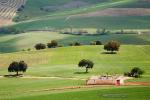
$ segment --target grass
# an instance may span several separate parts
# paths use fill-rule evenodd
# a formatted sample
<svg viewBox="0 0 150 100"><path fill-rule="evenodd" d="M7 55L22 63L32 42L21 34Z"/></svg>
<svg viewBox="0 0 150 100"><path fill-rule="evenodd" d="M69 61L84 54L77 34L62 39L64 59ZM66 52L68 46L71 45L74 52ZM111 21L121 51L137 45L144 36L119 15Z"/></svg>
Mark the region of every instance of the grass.
<svg viewBox="0 0 150 100"><path fill-rule="evenodd" d="M148 16L130 16L110 17L107 16L103 17L79 17L71 18L67 20L65 20L69 17L58 17L42 19L32 21L28 21L16 24L10 27L14 27L23 30L34 30L39 29L56 28L69 28L71 25L74 28L98 28L115 29L145 29L149 29L149 25L150 23L149 21L150 17ZM88 25L87 23L88 21Z"/></svg>
<svg viewBox="0 0 150 100"><path fill-rule="evenodd" d="M116 86L108 87L107 86L96 88L92 88L69 90L71 89L63 90L50 90L54 88L59 88L71 86L77 86L84 85L85 81L79 79L83 78L86 79L91 76L96 75L100 75L108 73L112 75L117 74L122 74L127 71L134 67L138 67L142 68L145 72L141 79L128 80L128 81L137 82L150 82L150 70L149 66L150 64L149 59L150 61L150 55L149 53L150 49L150 45L122 45L119 52L116 54L103 54L104 50L103 51L103 46L90 46L70 47L66 47L36 51L28 51L30 52L25 51L12 53L8 53L0 54L0 75L4 75L8 74L7 69L8 66L12 61L17 60L15 61L23 60L28 63L29 67L25 75L33 76L52 77L62 77L62 79L37 79L7 78L0 78L0 99L3 100L40 100L38 99L45 100L49 99L56 100L64 99L81 100L91 100L92 97L95 100L123 100L121 99L130 100L147 100L149 97L149 93L150 87L144 87L140 86L136 87L114 87ZM85 74L85 69L78 68L77 64L82 58L92 60L95 64L94 68L90 70L89 69L89 73ZM110 96L120 96L118 97L106 97L105 94L113 94ZM72 80L65 78L76 78L79 80Z"/></svg>
<svg viewBox="0 0 150 100"><path fill-rule="evenodd" d="M75 42L77 41L82 43L83 44L90 44L91 41L99 40L103 42L101 43L105 43L110 40L117 40L121 42L121 44L134 44L139 45L148 44L146 45L150 44L150 38L149 40L150 35L148 34L144 34L140 35L136 34L124 34L120 35L114 34L103 35L95 36L82 36L74 35L60 34L56 32L29 32L20 34L12 35L0 35L0 52L4 53L9 52L20 51L24 49L27 50L29 48L34 49L34 45L38 43L45 43L45 44L51 41L52 40L58 40L59 44L62 45L66 46L70 43ZM92 29L93 33L92 31L93 34L95 30L93 31ZM91 31L90 29L89 31Z"/></svg>
<svg viewBox="0 0 150 100"><path fill-rule="evenodd" d="M123 74L123 73L128 71L133 67L139 67L146 71L144 75L150 75L149 68L149 61L150 57L149 53L150 47L147 45L136 45L138 46L130 45L122 45L119 53L115 55L105 54L103 54L104 50L103 51L103 46L91 46L71 47L67 47L52 49L41 51L21 52L14 53L2 54L0 56L0 73L2 74L6 74L7 72L7 67L11 61L17 60L23 60L27 62L29 66L29 68L26 74L36 76L46 76L67 77L86 78L92 75L97 75L109 73L110 74ZM88 59L92 60L95 64L94 69L90 70L90 73L86 74L81 73L85 71L85 69L79 68L77 66L78 62L82 59Z"/></svg>
<svg viewBox="0 0 150 100"><path fill-rule="evenodd" d="M11 100L40 100L38 99L42 100L46 100L50 99L54 100L58 100L63 99L61 100L66 100L66 97L69 100L92 100L90 99L99 100L148 100L150 98L149 93L150 87L117 87L119 88L113 87L109 87L111 88L103 88L91 89L81 90L81 89L77 91L66 92L58 93L54 93L50 94L52 93L43 94L43 93L39 95L33 96L23 97L12 99Z"/></svg>
<svg viewBox="0 0 150 100"><path fill-rule="evenodd" d="M69 86L78 86L83 84L83 81L77 80L73 80L57 79L27 79L11 78L3 78L5 79L0 79L1 83L0 84L0 100L8 99L13 98L26 96L32 94L36 94L39 92L37 92L36 91L42 91L46 89L51 89L64 87ZM34 92L35 90L35 92L35 93Z"/></svg>

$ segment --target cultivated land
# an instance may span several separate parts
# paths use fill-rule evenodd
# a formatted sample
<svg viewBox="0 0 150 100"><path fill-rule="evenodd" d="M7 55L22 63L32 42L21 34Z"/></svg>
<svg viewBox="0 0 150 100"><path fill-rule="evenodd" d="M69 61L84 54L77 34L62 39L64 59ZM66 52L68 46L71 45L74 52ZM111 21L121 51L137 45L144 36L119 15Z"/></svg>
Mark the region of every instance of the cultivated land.
<svg viewBox="0 0 150 100"><path fill-rule="evenodd" d="M15 28L25 32L24 33L16 34L9 34L0 33L0 100L61 100L100 100L149 100L150 86L146 85L150 83L150 33L150 15L149 11L150 5L150 0L26 0L18 0L0 0L0 26L5 24L11 28ZM85 85L87 79L94 75L106 75L107 72L110 75L123 75L123 73L129 71L134 67L139 67L145 71L141 78L135 78L126 80L127 86L89 86ZM4 78L3 75L8 75L7 68L12 61L19 61L23 60L29 65L28 69L24 76L19 78ZM91 41L95 41L99 40L104 44L111 40L116 40L120 42L121 46L119 52L116 54L105 54L103 47L103 45L97 46L93 45L89 45ZM47 43L52 40L57 40L62 47L48 49L36 51L33 46L38 43ZM78 68L78 62L82 59L89 59L95 63L94 68L88 71L90 72L85 74L85 68ZM84 30L88 31L88 35L80 35L62 34L58 31L70 31L71 26L74 31ZM105 29L110 32L104 35L95 35L97 29ZM132 31L143 34L115 34L115 32L119 32L123 29L125 31ZM74 42L80 42L83 46L69 46L67 45ZM26 4L22 11L16 11L22 4ZM143 84L141 85L136 85L132 86L134 82ZM5 19L1 17L10 17ZM12 19L17 22L12 22ZM6 6L6 4L11 4ZM2 8L7 8L6 10Z"/></svg>

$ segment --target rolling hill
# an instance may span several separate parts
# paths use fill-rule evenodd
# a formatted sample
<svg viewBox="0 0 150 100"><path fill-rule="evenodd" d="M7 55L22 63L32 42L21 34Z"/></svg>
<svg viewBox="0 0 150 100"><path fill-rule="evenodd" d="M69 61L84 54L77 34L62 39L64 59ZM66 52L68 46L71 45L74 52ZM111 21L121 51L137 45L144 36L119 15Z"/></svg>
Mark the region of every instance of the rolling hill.
<svg viewBox="0 0 150 100"><path fill-rule="evenodd" d="M79 94L81 94L82 100L85 100L85 98L89 98L86 95L92 96L92 98L96 98L98 100L97 92L102 91L99 93L124 93L128 95L129 100L134 97L138 97L137 95L139 92L139 100L147 100L144 98L149 98L149 86L122 86L118 87L114 86L102 86L93 88L91 87L87 88L71 89L62 89L73 86L74 87L85 86L85 80L89 77L93 75L105 75L107 72L111 75L118 74L120 75L134 67L139 67L146 71L142 77L143 78L138 78L131 80L127 80L134 82L150 82L150 61L149 63L150 58L149 54L150 48L148 45L122 45L120 51L116 54L103 54L104 50L103 51L103 46L89 46L69 47L57 48L38 51L26 51L11 53L0 54L0 71L1 75L7 74L7 67L11 61L17 60L15 61L23 60L27 62L29 66L28 70L25 74L26 77L20 78L4 78L0 77L0 98L5 100L21 100L19 99L37 100L38 97L44 100L48 98L53 98L56 100L60 97L66 98L66 95L72 95L73 99L77 100L81 99ZM94 68L89 71L91 72L84 74L85 69L79 68L77 66L78 62L83 58L92 60L95 64ZM44 78L30 78L30 76L42 77ZM111 100L117 100L112 98L111 98ZM49 76L51 78L45 78ZM58 95L56 97L52 95ZM120 96L119 98L123 99ZM73 96L78 95L75 97ZM82 93L86 94L84 95ZM8 95L9 92L9 97Z"/></svg>
<svg viewBox="0 0 150 100"><path fill-rule="evenodd" d="M39 31L31 32L29 32L20 34L0 35L0 52L3 53L19 51L26 50L30 48L31 50L35 50L34 49L35 44L40 43L45 43L45 44L51 41L52 40L57 40L61 46L67 46L71 43L79 41L81 44L88 45L93 41L100 40L104 44L108 41L112 40L116 40L120 42L122 44L143 45L149 45L150 43L150 34L146 33L141 35L135 34L115 34L111 33L106 35L78 35L60 34L59 32L55 32ZM95 29L94 31L96 31Z"/></svg>
<svg viewBox="0 0 150 100"><path fill-rule="evenodd" d="M141 0L91 0L93 1L85 0L60 0L62 1L57 0L53 1L46 0L40 1L42 0L27 0L26 4L23 10L17 12L16 16L13 20L18 22L10 27L14 27L23 30L45 29L47 28L67 28L71 26L77 28L98 28L117 29L149 29L149 20L150 16L149 9L149 1ZM100 16L95 15L92 13L97 13L97 12L101 13L114 12L113 16L108 15L110 14L100 14ZM132 14L132 13L135 8L139 8ZM110 9L112 8L115 10L107 12ZM131 12L129 15L128 13L129 9ZM121 14L123 9L124 15ZM89 13L93 15L89 17ZM84 24L88 21L89 24ZM86 14L83 17L82 14ZM77 16L79 17L71 17L73 16ZM141 12L142 9L142 14Z"/></svg>

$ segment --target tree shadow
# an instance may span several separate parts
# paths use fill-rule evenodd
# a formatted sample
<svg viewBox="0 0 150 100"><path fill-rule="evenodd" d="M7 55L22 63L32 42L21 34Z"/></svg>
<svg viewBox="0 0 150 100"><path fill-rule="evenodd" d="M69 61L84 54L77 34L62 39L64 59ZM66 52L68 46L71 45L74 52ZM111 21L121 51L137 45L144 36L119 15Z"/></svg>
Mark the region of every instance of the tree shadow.
<svg viewBox="0 0 150 100"><path fill-rule="evenodd" d="M10 78L19 77L23 77L23 74L18 74L20 75L15 74L13 75L3 75L3 77Z"/></svg>
<svg viewBox="0 0 150 100"><path fill-rule="evenodd" d="M88 72L74 72L74 74L88 74Z"/></svg>
<svg viewBox="0 0 150 100"><path fill-rule="evenodd" d="M103 52L100 54L117 54L117 52Z"/></svg>

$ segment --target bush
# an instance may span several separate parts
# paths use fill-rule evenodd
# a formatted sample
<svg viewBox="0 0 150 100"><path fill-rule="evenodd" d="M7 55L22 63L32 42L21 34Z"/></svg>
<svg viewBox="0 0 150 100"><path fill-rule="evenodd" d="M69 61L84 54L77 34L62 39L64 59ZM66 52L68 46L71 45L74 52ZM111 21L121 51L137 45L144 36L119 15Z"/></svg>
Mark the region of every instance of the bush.
<svg viewBox="0 0 150 100"><path fill-rule="evenodd" d="M132 68L130 72L125 72L124 75L125 76L138 78L145 72L143 70L137 67L133 67L135 68Z"/></svg>
<svg viewBox="0 0 150 100"><path fill-rule="evenodd" d="M74 46L80 46L82 44L78 42L76 42L75 41Z"/></svg>
<svg viewBox="0 0 150 100"><path fill-rule="evenodd" d="M46 45L41 43L35 45L35 49L38 50L45 49L46 47Z"/></svg>
<svg viewBox="0 0 150 100"><path fill-rule="evenodd" d="M102 45L102 42L100 41L95 41L96 45Z"/></svg>
<svg viewBox="0 0 150 100"><path fill-rule="evenodd" d="M93 41L89 44L92 45L102 45L102 42L100 41Z"/></svg>
<svg viewBox="0 0 150 100"><path fill-rule="evenodd" d="M81 43L77 42L73 42L75 43L70 43L69 46L81 46Z"/></svg>
<svg viewBox="0 0 150 100"><path fill-rule="evenodd" d="M47 43L47 47L50 48L56 48L58 46L58 42L55 40L53 40L49 43Z"/></svg>

